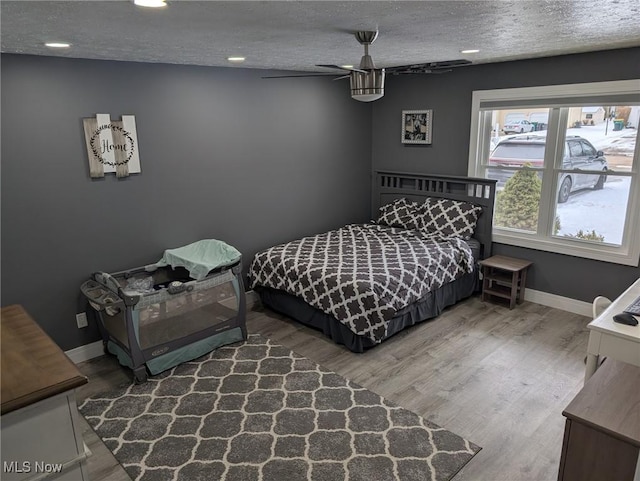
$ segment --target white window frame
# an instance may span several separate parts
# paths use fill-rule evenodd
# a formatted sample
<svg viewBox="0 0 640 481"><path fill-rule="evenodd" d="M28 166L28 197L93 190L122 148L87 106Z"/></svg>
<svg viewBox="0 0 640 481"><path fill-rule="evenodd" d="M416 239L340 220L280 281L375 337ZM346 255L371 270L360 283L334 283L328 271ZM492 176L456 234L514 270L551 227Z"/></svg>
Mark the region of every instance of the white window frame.
<svg viewBox="0 0 640 481"><path fill-rule="evenodd" d="M558 128L560 124L566 126L566 117L562 123L562 112L553 108L550 112L549 125L556 124L556 129L549 128L547 135L547 146L555 146L546 149L545 168L553 181L543 182L540 206L540 213L537 232L531 233L493 227L493 238L494 242L632 266L638 266L640 261L640 179L638 175L640 168L640 142L637 137L631 172L616 172L615 175L631 177L630 189L625 220L625 228L620 246L609 244L600 244L576 238L551 236L555 207L555 197L558 167L562 164L553 165L554 153L563 146L566 127ZM484 177L483 165L489 152L490 123L482 121L487 102L502 103L501 109L517 108L524 105L544 107L551 106L561 106L572 98L603 97L623 94L635 97L640 101L640 79L618 81L491 90L473 91L471 121L468 175L472 177ZM530 103L539 101L535 106Z"/></svg>

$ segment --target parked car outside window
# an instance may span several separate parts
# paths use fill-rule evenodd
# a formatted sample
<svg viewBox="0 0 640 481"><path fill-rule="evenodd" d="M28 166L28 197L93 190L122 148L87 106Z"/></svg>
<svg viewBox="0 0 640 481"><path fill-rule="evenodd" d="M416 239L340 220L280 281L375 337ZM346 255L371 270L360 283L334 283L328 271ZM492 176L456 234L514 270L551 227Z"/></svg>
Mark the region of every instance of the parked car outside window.
<svg viewBox="0 0 640 481"><path fill-rule="evenodd" d="M509 122L504 125L503 130L505 134L530 132L534 130L534 125L528 121L523 119L521 120L516 120Z"/></svg>
<svg viewBox="0 0 640 481"><path fill-rule="evenodd" d="M571 193L585 188L602 189L606 180L607 162L602 151L597 151L589 141L579 136L566 136L562 169L573 169L597 171L602 171L602 174L587 174L563 173L560 179L557 200L559 204L567 201ZM522 137L513 137L500 141L491 154L488 162L488 166L518 167L523 167L528 164L533 167L543 167L546 137L537 135ZM497 188L502 188L508 179L514 174L514 170L493 169L489 167L487 171L487 178L498 179Z"/></svg>

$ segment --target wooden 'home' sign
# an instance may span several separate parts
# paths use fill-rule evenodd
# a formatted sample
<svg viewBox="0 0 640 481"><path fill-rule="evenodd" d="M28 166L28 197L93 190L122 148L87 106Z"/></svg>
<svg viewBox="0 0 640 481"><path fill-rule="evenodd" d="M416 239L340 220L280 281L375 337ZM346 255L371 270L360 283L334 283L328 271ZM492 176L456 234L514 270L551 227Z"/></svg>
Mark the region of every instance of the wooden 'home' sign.
<svg viewBox="0 0 640 481"><path fill-rule="evenodd" d="M141 173L135 118L133 115L123 115L120 121L111 121L109 114L97 114L95 118L83 118L83 123L89 163L90 174L92 178L104 177L105 173L116 173L116 177L125 177L132 173Z"/></svg>

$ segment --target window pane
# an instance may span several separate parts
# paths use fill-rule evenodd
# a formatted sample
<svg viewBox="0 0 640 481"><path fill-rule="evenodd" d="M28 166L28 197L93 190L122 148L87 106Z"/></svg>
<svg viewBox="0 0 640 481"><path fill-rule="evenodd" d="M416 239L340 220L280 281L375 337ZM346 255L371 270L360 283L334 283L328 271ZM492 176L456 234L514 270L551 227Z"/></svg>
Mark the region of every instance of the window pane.
<svg viewBox="0 0 640 481"><path fill-rule="evenodd" d="M526 108L519 109L505 109L486 111L490 114L491 120L491 151L502 140L509 136L524 134L528 134L546 131L549 119L549 108ZM546 132L542 133L546 136Z"/></svg>
<svg viewBox="0 0 640 481"><path fill-rule="evenodd" d="M553 234L557 236L572 237L598 243L621 245L625 223L625 219L630 189L631 178L608 174L603 189L588 188L572 192L565 202L556 204L555 219ZM561 178L567 174L559 174ZM561 180L558 185L563 185Z"/></svg>
<svg viewBox="0 0 640 481"><path fill-rule="evenodd" d="M543 169L546 139L546 131L549 115L549 109L543 108L526 108L522 109L510 109L494 110L490 112L492 129L491 152L486 162L485 177L498 180L497 189L502 190L507 180L513 176L515 169L525 167L525 166Z"/></svg>
<svg viewBox="0 0 640 481"><path fill-rule="evenodd" d="M579 168L583 170L602 170L607 169L630 172L631 168L636 141L638 120L640 116L640 107L636 106L608 105L610 106L586 106L569 108L566 133L567 143L569 147L565 144L564 168ZM577 159L567 156L567 151L573 155L572 142L580 142L585 158ZM604 155L604 159L597 156L597 151L601 151ZM576 165L570 166L573 161ZM637 128L626 128L632 126Z"/></svg>
<svg viewBox="0 0 640 481"><path fill-rule="evenodd" d="M629 195L631 178L614 175L612 171L631 171L638 130L626 128L638 114L638 107L622 106L585 106L569 108L563 162L563 169L574 169L607 172L607 175L594 173L590 174L560 173L558 179L558 191L554 235L569 237L576 237L593 242L602 242L615 245L621 245L625 222L625 217Z"/></svg>
<svg viewBox="0 0 640 481"><path fill-rule="evenodd" d="M542 181L542 172L538 170L543 168L546 143L546 131L549 115L549 108L525 108L523 109L504 109L491 111L492 127L492 150L486 162L485 177L498 180L494 223L495 227L535 233L537 229Z"/></svg>

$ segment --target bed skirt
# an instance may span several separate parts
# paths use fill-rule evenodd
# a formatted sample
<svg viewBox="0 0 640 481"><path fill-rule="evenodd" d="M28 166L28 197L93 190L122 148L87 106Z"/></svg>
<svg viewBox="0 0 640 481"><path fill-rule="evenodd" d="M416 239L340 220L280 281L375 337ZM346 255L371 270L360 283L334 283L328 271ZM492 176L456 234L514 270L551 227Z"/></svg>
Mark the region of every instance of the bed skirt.
<svg viewBox="0 0 640 481"><path fill-rule="evenodd" d="M327 314L296 297L281 290L261 286L257 286L253 289L259 294L263 305L271 309L306 325L322 331L327 336L338 344L342 344L350 350L359 353L377 344L368 338L355 334L331 315ZM472 295L478 288L478 276L476 271L461 277L455 281L444 285L428 294L418 301L399 311L390 321L388 332L384 340L404 329L437 316L446 308Z"/></svg>

